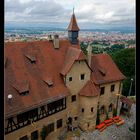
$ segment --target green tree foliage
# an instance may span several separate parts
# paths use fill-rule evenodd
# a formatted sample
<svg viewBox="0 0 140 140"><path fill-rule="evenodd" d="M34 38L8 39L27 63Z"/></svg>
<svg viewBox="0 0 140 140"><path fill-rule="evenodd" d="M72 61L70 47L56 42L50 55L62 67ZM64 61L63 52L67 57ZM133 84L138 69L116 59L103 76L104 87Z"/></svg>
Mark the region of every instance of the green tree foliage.
<svg viewBox="0 0 140 140"><path fill-rule="evenodd" d="M84 42L80 42L82 43L80 45L81 49L86 56L87 54L87 50L88 44L84 44Z"/></svg>
<svg viewBox="0 0 140 140"><path fill-rule="evenodd" d="M129 45L135 44L137 42L134 40L130 40L126 41Z"/></svg>
<svg viewBox="0 0 140 140"><path fill-rule="evenodd" d="M47 135L47 127L45 126L44 125L40 133L40 135L42 140L46 140L45 139Z"/></svg>
<svg viewBox="0 0 140 140"><path fill-rule="evenodd" d="M113 49L124 49L125 47L125 45L123 44L115 44L110 47Z"/></svg>
<svg viewBox="0 0 140 140"><path fill-rule="evenodd" d="M132 84L132 90L131 95L135 95L135 52L135 48L131 48L129 49L124 49L112 54L112 57L115 62L121 71L126 77L126 78L123 83L123 92L122 90L123 95L128 95L131 82L131 78L133 78L134 80Z"/></svg>

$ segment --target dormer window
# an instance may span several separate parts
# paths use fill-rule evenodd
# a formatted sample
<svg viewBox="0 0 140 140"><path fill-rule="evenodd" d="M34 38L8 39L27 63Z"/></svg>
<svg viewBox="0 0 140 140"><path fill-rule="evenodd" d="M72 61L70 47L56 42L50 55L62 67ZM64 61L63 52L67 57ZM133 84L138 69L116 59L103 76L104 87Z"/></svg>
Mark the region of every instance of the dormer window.
<svg viewBox="0 0 140 140"><path fill-rule="evenodd" d="M98 66L98 71L102 74L100 75L105 76L106 74L106 70L103 68Z"/></svg>
<svg viewBox="0 0 140 140"><path fill-rule="evenodd" d="M28 95L29 93L29 82L27 81L21 81L23 82L19 82L12 86L19 92L20 95Z"/></svg>
<svg viewBox="0 0 140 140"><path fill-rule="evenodd" d="M24 95L28 95L29 94L29 90L22 92L19 94Z"/></svg>
<svg viewBox="0 0 140 140"><path fill-rule="evenodd" d="M50 87L53 86L53 82L52 78L47 78L43 81Z"/></svg>
<svg viewBox="0 0 140 140"><path fill-rule="evenodd" d="M81 78L80 76L81 80L83 80L85 79L85 74L81 74Z"/></svg>
<svg viewBox="0 0 140 140"><path fill-rule="evenodd" d="M32 55L26 54L26 56L25 54L26 58L28 58L32 64L35 63L36 63L36 57Z"/></svg>

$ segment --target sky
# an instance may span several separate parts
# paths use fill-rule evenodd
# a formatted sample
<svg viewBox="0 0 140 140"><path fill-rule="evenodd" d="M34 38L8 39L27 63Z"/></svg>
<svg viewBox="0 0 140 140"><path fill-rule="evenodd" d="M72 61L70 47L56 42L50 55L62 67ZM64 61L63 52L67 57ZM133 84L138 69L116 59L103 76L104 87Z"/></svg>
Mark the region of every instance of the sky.
<svg viewBox="0 0 140 140"><path fill-rule="evenodd" d="M78 25L82 28L97 28L120 27L131 28L135 27L135 0L5 0L5 23L10 23L15 24L13 23L24 24L33 24L35 25L44 24L47 26L65 27L69 24L72 12L74 6L74 11L77 19Z"/></svg>

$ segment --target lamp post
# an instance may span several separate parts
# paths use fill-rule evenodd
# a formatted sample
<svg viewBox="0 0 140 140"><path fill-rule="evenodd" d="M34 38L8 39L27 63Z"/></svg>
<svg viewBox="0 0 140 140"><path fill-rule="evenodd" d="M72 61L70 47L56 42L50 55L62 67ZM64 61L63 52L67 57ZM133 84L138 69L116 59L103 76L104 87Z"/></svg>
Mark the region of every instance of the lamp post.
<svg viewBox="0 0 140 140"><path fill-rule="evenodd" d="M132 79L131 77L131 82L129 92L128 96L130 96L132 88L133 77Z"/></svg>

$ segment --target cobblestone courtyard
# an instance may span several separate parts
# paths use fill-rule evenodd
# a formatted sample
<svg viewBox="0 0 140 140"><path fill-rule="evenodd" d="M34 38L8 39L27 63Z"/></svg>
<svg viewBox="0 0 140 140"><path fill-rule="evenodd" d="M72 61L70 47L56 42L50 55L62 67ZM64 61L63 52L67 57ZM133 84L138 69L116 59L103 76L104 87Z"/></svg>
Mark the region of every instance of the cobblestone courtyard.
<svg viewBox="0 0 140 140"><path fill-rule="evenodd" d="M131 126L131 129L133 125L136 121L136 106L134 103L132 106L131 112L131 116L129 118L125 116L120 116L124 119L125 123L123 125L117 126L115 125L117 124L114 124L108 127L102 132L101 132L97 130L94 131L89 133L83 132L79 130L80 132L80 137L75 137L67 139L68 140L134 140L136 139L136 135L135 132L130 131L129 129ZM65 140L64 138L63 140Z"/></svg>
<svg viewBox="0 0 140 140"><path fill-rule="evenodd" d="M124 124L120 126L116 126L116 124L114 124L106 128L103 132L99 132L98 130L93 131L95 132L89 133L81 133L80 140L135 140L136 138L136 137L135 133L130 131L129 128L133 126L134 122L136 122L136 106L134 103L132 106L131 112L131 116L129 118L127 117L120 116L125 120L125 124Z"/></svg>

